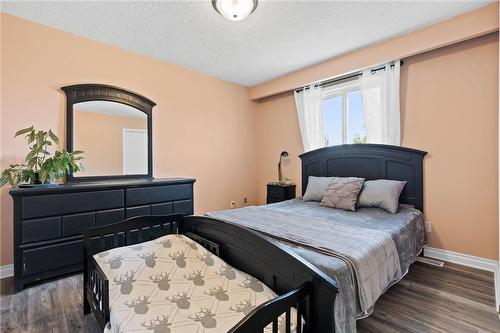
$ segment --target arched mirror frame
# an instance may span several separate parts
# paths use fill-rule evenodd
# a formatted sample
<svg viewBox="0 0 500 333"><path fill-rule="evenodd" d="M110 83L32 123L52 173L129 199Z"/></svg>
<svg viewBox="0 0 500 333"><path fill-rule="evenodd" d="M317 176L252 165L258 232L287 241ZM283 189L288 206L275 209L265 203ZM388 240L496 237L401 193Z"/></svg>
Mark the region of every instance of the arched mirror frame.
<svg viewBox="0 0 500 333"><path fill-rule="evenodd" d="M60 88L66 93L67 103L67 110L66 121L67 125L66 134L67 150L70 152L74 151L74 122L73 105L77 103L91 101L108 101L121 103L135 108L145 113L147 117L147 122L148 138L147 136L148 147L147 156L148 170L147 174L132 175L90 176L74 177L71 172L68 176L67 182L95 181L100 180L139 179L152 178L152 110L156 103L141 95L125 89L109 85L99 84L80 84L76 85L67 86Z"/></svg>

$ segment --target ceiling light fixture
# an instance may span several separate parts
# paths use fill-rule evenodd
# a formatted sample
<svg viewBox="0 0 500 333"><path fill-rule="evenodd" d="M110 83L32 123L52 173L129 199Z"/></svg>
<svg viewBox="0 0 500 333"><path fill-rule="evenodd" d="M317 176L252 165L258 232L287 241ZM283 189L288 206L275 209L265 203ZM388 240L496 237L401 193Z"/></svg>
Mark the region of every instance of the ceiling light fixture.
<svg viewBox="0 0 500 333"><path fill-rule="evenodd" d="M256 8L259 0L212 0L212 4L215 10L220 14L226 18L232 21L239 21L244 19L250 15Z"/></svg>

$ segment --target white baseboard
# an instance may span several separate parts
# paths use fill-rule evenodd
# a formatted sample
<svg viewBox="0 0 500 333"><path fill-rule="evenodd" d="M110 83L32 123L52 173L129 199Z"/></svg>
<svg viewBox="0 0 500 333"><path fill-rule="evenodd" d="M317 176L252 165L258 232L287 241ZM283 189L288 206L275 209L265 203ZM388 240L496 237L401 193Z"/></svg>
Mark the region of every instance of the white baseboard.
<svg viewBox="0 0 500 333"><path fill-rule="evenodd" d="M495 273L495 282L496 300L496 308L497 312L500 312L500 261L496 272Z"/></svg>
<svg viewBox="0 0 500 333"><path fill-rule="evenodd" d="M440 260L482 270L492 272L494 273L495 288L496 298L496 308L498 312L500 308L500 269L499 262L494 260L478 257L456 252L445 250L429 247L424 247L424 256L431 258Z"/></svg>
<svg viewBox="0 0 500 333"><path fill-rule="evenodd" d="M8 265L0 266L0 279L13 276L14 268L13 264Z"/></svg>
<svg viewBox="0 0 500 333"><path fill-rule="evenodd" d="M496 272L498 269L498 262L494 260L469 255L456 252L429 247L424 247L424 256L453 263L459 264L465 266L479 269L491 272Z"/></svg>

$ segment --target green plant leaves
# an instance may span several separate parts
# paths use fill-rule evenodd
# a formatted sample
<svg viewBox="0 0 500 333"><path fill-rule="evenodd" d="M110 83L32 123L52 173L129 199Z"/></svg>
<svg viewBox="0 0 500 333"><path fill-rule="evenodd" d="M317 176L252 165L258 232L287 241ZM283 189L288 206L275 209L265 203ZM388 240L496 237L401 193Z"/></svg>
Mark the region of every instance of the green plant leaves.
<svg viewBox="0 0 500 333"><path fill-rule="evenodd" d="M49 128L49 131L37 130L32 126L16 132L15 137L26 134L25 138L28 142L28 147L30 150L25 159L28 164L15 164L4 170L0 176L0 187L9 184L15 188L21 182L28 182L33 183L36 181L43 183L52 181L63 177L71 172L79 172L83 167L80 161L84 159L82 151L69 152L64 149L61 151L55 151L51 157L47 147L59 144L59 138Z"/></svg>
<svg viewBox="0 0 500 333"><path fill-rule="evenodd" d="M27 155L25 159L25 161L29 163L35 161L37 160L35 158L38 153L38 151L36 150L31 150Z"/></svg>
<svg viewBox="0 0 500 333"><path fill-rule="evenodd" d="M48 134L49 136L55 144L59 144L59 140L57 136L53 133L51 129L50 128Z"/></svg>
<svg viewBox="0 0 500 333"><path fill-rule="evenodd" d="M33 129L27 137L28 141L28 144L33 143L36 137L35 131Z"/></svg>
<svg viewBox="0 0 500 333"><path fill-rule="evenodd" d="M15 133L15 137L19 136L26 133L31 132L35 129L34 128L32 125L31 127L19 130Z"/></svg>
<svg viewBox="0 0 500 333"><path fill-rule="evenodd" d="M22 170L21 169L22 165L11 165L11 167L6 169L1 173L0 178L0 187L6 185L8 182L12 187L17 187L17 184L20 182Z"/></svg>

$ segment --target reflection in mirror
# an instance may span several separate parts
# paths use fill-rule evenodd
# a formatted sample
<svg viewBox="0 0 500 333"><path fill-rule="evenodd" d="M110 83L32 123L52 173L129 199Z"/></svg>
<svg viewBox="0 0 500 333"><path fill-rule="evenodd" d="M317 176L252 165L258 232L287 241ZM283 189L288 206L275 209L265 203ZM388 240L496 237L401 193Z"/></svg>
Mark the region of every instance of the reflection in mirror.
<svg viewBox="0 0 500 333"><path fill-rule="evenodd" d="M73 149L85 151L84 169L73 176L78 177L132 175L143 175L148 174L148 132L147 115L143 112L130 106L120 103L108 101L88 101L73 104Z"/></svg>

